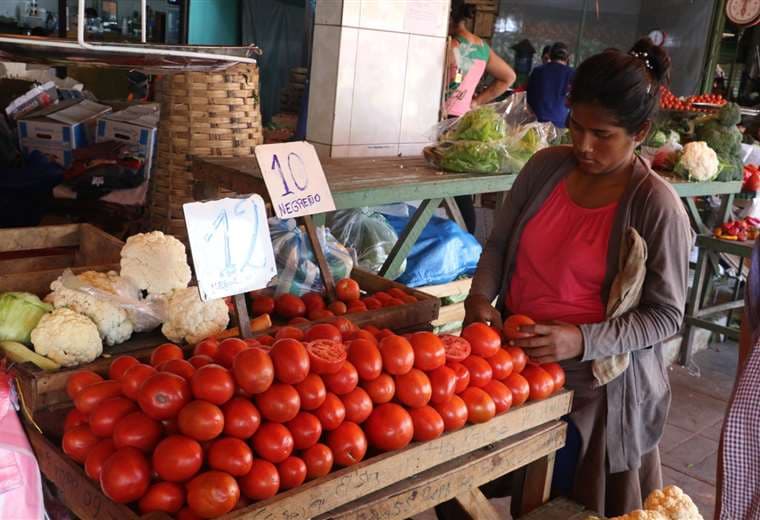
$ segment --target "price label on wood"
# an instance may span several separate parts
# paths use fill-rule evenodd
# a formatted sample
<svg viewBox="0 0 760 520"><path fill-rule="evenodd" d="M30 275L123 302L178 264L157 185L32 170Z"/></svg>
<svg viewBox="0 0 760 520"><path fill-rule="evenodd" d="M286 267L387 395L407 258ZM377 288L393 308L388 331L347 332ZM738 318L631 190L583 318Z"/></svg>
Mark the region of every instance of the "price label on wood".
<svg viewBox="0 0 760 520"><path fill-rule="evenodd" d="M265 287L276 273L276 268L263 199L255 194L245 199L227 198L215 201L186 203L183 207L198 284L202 300L218 298L239 294Z"/></svg>
<svg viewBox="0 0 760 520"><path fill-rule="evenodd" d="M260 145L255 148L255 154L276 214L281 219L300 217L307 215L335 211L335 205L320 162L315 149L310 143L300 142Z"/></svg>

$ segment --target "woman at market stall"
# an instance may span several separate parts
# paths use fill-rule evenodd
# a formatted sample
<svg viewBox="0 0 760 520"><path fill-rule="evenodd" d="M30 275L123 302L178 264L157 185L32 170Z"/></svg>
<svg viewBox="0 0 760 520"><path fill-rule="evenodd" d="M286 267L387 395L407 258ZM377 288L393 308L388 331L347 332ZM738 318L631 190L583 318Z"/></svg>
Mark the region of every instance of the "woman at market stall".
<svg viewBox="0 0 760 520"><path fill-rule="evenodd" d="M687 215L672 187L634 153L649 131L659 103L660 86L667 83L671 61L665 51L644 38L629 53L610 51L592 56L579 66L569 95L570 113L568 120L573 146L547 148L537 153L524 167L508 196L480 260L466 304L466 323L482 320L500 328L504 316L523 313L539 323L521 329L534 337L514 341L535 363L560 362L567 374L567 387L575 391L566 447L559 453L555 473L556 488L588 508L613 517L641 507L643 498L662 484L658 446L670 405L670 391L660 343L677 332L682 324L687 290L688 256L693 239ZM627 312L618 313L619 306L627 306ZM631 290L621 295L620 286Z"/></svg>
<svg viewBox="0 0 760 520"><path fill-rule="evenodd" d="M448 53L447 88L445 96L444 113L447 117L460 116L472 108L490 102L505 92L515 81L516 75L512 68L481 39L466 29L466 22L474 17L475 5L466 4L464 0L453 0L451 4L449 32L450 42ZM474 233L476 221L472 195L455 197L468 231ZM492 82L477 95L476 90L483 76L486 72L493 78Z"/></svg>

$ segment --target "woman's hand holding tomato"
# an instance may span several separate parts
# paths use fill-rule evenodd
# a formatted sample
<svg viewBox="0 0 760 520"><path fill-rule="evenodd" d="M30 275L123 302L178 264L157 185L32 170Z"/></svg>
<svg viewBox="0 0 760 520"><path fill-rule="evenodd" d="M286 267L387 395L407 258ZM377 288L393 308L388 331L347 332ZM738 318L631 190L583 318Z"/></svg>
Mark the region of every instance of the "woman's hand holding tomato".
<svg viewBox="0 0 760 520"><path fill-rule="evenodd" d="M464 326L477 322L489 323L492 326L502 330L502 318L499 312L494 308L486 297L479 294L475 294L471 293L465 301L465 311Z"/></svg>
<svg viewBox="0 0 760 520"><path fill-rule="evenodd" d="M522 331L536 336L528 338L511 340L510 345L521 347L532 361L540 364L578 358L582 356L584 349L582 332L579 327L571 324L556 322L545 324L527 325L521 326Z"/></svg>

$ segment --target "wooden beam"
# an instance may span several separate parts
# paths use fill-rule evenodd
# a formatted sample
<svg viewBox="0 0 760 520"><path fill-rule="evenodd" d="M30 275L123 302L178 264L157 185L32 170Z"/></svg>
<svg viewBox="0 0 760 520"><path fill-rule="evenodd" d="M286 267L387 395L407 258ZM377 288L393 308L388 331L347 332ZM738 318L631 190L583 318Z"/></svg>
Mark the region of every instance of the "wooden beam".
<svg viewBox="0 0 760 520"><path fill-rule="evenodd" d="M501 517L494 507L490 504L488 500L478 488L474 488L455 497L467 514L474 520L500 520Z"/></svg>
<svg viewBox="0 0 760 520"><path fill-rule="evenodd" d="M323 250L317 234L316 228L310 215L305 215L303 219L307 235L320 271L321 276L325 287L328 302L332 302L335 298L335 283Z"/></svg>

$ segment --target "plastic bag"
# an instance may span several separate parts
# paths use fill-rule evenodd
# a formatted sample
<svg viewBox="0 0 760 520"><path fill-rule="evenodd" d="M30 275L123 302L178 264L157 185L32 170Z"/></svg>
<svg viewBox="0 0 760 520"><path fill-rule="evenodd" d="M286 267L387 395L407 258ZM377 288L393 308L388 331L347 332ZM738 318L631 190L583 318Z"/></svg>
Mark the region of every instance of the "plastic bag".
<svg viewBox="0 0 760 520"><path fill-rule="evenodd" d="M276 262L278 274L270 281L270 286L276 287L275 292L277 296L286 293L301 295L307 292L324 292L324 287L316 261L307 235L298 227L293 219L282 220L275 218L269 218L270 235ZM354 258L351 251L337 241L324 226L316 229L318 239L322 247L328 266L335 280L349 277L354 264Z"/></svg>
<svg viewBox="0 0 760 520"><path fill-rule="evenodd" d="M438 123L433 129L431 138L437 141L456 141L461 140L487 142L498 141L506 137L509 128L523 125L536 121L536 117L528 105L526 92L518 92L500 102L483 105L469 111L457 118L447 119Z"/></svg>
<svg viewBox="0 0 760 520"><path fill-rule="evenodd" d="M424 154L428 162L432 166L451 172L484 173L509 173L517 166L502 142L454 141L442 142L434 147L429 147L425 150Z"/></svg>
<svg viewBox="0 0 760 520"><path fill-rule="evenodd" d="M336 211L328 220L328 225L333 236L341 243L356 252L358 265L372 272L378 272L384 263L398 239L398 235L382 214L373 211L369 208L352 209ZM405 263L401 270L405 269Z"/></svg>
<svg viewBox="0 0 760 520"><path fill-rule="evenodd" d="M119 277L117 281L111 284L112 292L85 283L69 269L65 269L61 277L61 283L65 288L81 292L124 310L133 324L135 332L140 332L153 330L163 323L168 318L168 311L166 298L160 295L151 295L146 298L141 298L141 291L127 277Z"/></svg>
<svg viewBox="0 0 760 520"><path fill-rule="evenodd" d="M511 169L510 173L518 173L529 159L539 150L549 146L551 142L557 139L558 133L556 128L551 122L531 122L520 126L510 127L510 131L506 139L506 148L511 160L509 166Z"/></svg>

